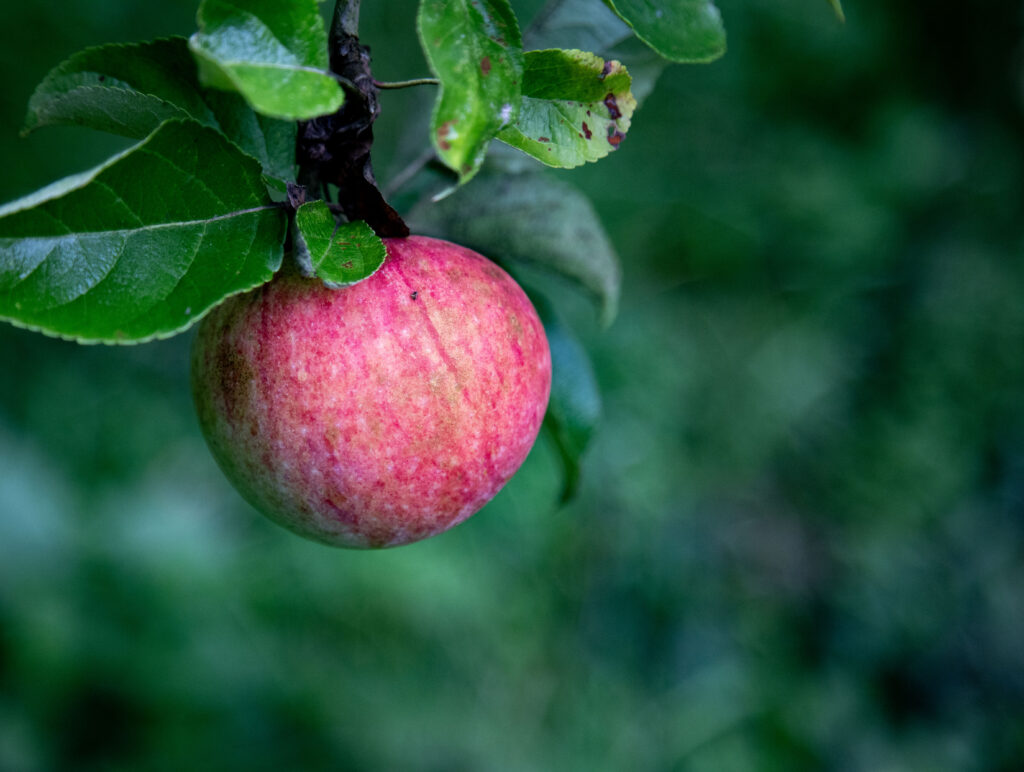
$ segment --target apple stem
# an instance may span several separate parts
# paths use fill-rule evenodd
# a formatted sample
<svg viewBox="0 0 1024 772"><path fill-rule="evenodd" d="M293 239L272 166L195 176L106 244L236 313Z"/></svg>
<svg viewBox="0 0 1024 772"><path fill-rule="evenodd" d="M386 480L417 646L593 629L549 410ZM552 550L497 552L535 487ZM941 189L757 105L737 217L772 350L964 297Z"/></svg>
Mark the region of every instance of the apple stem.
<svg viewBox="0 0 1024 772"><path fill-rule="evenodd" d="M409 235L408 228L400 216L385 200L376 182L370 156L373 140L372 126L380 111L378 96L379 91L372 74L369 48L361 44L357 35L360 0L337 0L330 35L330 67L345 91L346 101L336 113L300 122L295 157L299 165L299 182L310 190L325 190L328 183L337 187L337 203L349 220L364 220L380 237L400 237Z"/></svg>

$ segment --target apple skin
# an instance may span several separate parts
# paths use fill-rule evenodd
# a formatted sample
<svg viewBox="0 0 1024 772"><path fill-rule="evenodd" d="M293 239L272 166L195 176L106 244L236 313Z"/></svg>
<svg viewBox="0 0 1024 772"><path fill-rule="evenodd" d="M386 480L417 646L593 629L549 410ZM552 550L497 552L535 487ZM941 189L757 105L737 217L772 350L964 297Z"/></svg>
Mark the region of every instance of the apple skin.
<svg viewBox="0 0 1024 772"><path fill-rule="evenodd" d="M541 321L524 292L501 268L471 250L440 240L414 236L385 240L389 256L373 276L348 288L331 290L318 280L283 273L264 286L227 300L201 321L191 356L193 394L202 431L218 464L247 501L269 518L309 539L342 547L379 549L413 542L441 533L466 519L490 500L522 465L535 440L547 408L551 379L551 357Z"/></svg>

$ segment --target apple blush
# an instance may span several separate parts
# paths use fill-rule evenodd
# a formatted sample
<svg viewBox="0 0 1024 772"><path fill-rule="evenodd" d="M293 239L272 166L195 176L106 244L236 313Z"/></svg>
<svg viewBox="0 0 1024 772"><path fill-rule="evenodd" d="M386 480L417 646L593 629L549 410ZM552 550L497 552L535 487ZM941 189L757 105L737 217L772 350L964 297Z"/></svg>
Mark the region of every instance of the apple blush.
<svg viewBox="0 0 1024 772"><path fill-rule="evenodd" d="M536 439L548 402L551 379L550 351L540 319L522 289L501 268L473 251L445 241L415 236L385 240L388 255L381 268L367 280L343 289L328 289L321 281L283 272L269 283L217 306L200 324L192 355L192 386L201 429L218 464L247 501L271 519L301 535L326 544L354 548L382 548L410 543L441 533L468 518L491 499L520 467Z"/></svg>

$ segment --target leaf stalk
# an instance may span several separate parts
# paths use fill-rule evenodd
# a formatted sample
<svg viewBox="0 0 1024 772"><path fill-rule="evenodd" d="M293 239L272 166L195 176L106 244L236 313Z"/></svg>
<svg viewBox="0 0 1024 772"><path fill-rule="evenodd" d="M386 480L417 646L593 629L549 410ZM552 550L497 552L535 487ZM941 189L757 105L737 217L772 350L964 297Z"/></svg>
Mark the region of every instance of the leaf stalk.
<svg viewBox="0 0 1024 772"><path fill-rule="evenodd" d="M423 85L440 85L439 79L427 77L425 78L412 79L403 81L388 82L374 81L374 85L379 89L399 89Z"/></svg>

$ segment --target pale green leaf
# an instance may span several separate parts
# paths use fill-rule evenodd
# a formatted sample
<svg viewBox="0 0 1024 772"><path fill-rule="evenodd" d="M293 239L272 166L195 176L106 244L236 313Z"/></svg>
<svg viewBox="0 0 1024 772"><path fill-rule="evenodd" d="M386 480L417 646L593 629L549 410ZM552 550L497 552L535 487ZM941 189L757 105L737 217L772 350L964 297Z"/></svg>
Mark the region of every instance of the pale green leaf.
<svg viewBox="0 0 1024 772"><path fill-rule="evenodd" d="M344 98L341 86L329 72L326 31L316 0L294 0L282 3L271 0L250 0L244 4L221 0L203 0L198 13L199 31L188 41L199 65L200 77L204 85L240 93L256 111L267 116L291 120L303 120L338 111Z"/></svg>
<svg viewBox="0 0 1024 772"><path fill-rule="evenodd" d="M499 134L498 138L550 166L570 168L605 157L619 146L629 128L636 103L630 91L630 75L619 62L606 62L593 54L575 50L527 51L523 87L523 102L517 122Z"/></svg>

